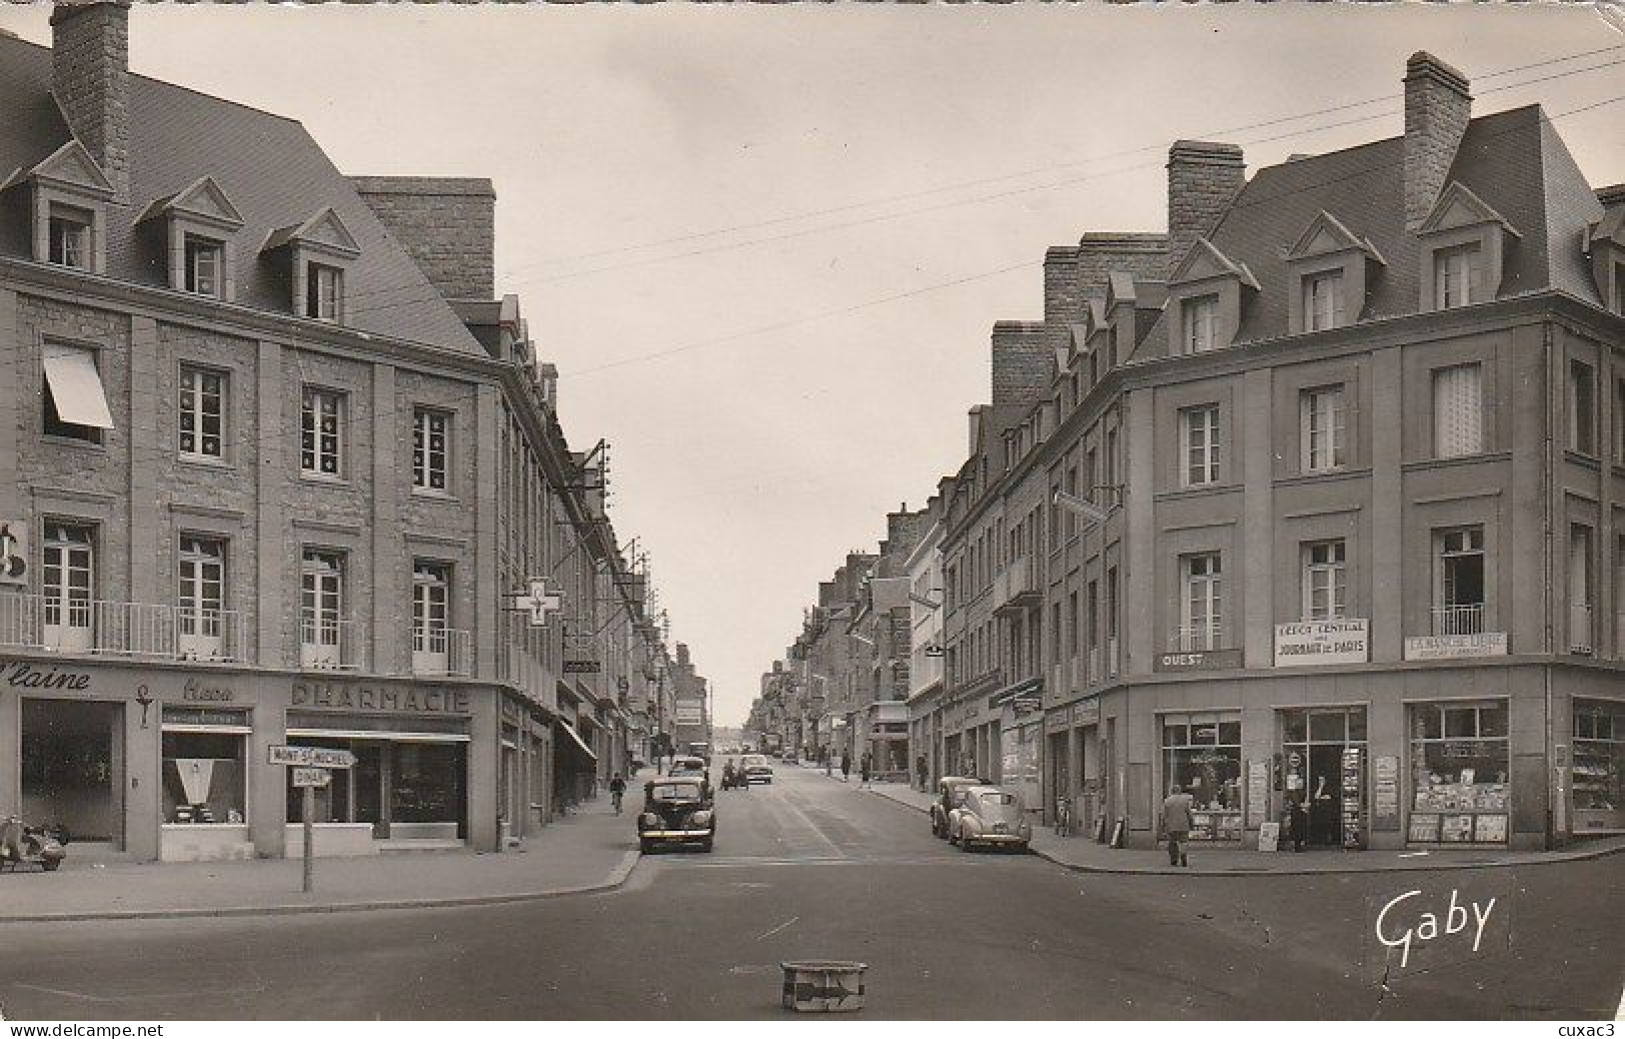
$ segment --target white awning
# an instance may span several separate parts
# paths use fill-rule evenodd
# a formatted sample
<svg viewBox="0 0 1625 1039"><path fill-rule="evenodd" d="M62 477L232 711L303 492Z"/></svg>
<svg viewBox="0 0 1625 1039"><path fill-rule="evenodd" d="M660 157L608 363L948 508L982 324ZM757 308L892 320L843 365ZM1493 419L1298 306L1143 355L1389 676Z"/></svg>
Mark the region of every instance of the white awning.
<svg viewBox="0 0 1625 1039"><path fill-rule="evenodd" d="M42 356L45 375L51 391L59 418L66 423L103 429L115 428L92 352L88 349L45 343Z"/></svg>
<svg viewBox="0 0 1625 1039"><path fill-rule="evenodd" d="M573 726L562 720L558 720L557 724L561 727L580 749L584 753L593 761L597 762L597 755L582 738Z"/></svg>

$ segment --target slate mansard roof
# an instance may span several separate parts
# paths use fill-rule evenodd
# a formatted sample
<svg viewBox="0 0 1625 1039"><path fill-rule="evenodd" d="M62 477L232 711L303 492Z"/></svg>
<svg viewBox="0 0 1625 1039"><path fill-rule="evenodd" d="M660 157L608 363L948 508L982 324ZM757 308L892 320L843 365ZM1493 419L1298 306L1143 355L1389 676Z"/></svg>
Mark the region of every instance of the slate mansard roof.
<svg viewBox="0 0 1625 1039"><path fill-rule="evenodd" d="M244 220L242 228L229 236L236 256L236 304L289 316L292 303L285 270L261 251L276 231L303 224L330 206L355 239L360 255L346 268L346 328L462 352L485 353L454 312L299 122L131 73L130 78L130 197L127 205L109 204L106 276L114 280L168 288L164 258L137 222L155 201L172 196L206 176L214 179ZM17 170L32 168L73 138L51 92L51 49L0 34L0 182ZM0 256L30 257L26 207L0 198Z"/></svg>
<svg viewBox="0 0 1625 1039"><path fill-rule="evenodd" d="M1299 158L1259 170L1246 184L1208 239L1227 259L1252 271L1261 289L1244 299L1236 343L1271 339L1288 333L1288 293L1296 291L1286 259L1287 251L1324 209L1354 235L1368 240L1385 262L1372 270L1362 321L1416 313L1419 304L1422 251L1417 235L1405 228L1402 136L1318 156ZM1587 227L1603 217L1603 208L1553 126L1537 104L1471 119L1445 183L1459 182L1500 215L1519 233L1508 241L1499 298L1551 289L1561 290L1593 304L1603 306L1582 251ZM1166 312L1142 345L1140 356L1164 355L1167 349Z"/></svg>

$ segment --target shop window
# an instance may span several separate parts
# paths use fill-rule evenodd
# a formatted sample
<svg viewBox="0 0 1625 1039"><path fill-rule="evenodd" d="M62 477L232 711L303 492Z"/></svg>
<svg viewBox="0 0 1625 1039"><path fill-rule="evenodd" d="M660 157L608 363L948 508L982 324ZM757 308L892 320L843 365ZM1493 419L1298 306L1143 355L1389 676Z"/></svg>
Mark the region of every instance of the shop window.
<svg viewBox="0 0 1625 1039"><path fill-rule="evenodd" d="M1435 636L1480 634L1485 629L1485 561L1483 528L1479 525L1440 531L1436 534L1435 603L1432 630Z"/></svg>
<svg viewBox="0 0 1625 1039"><path fill-rule="evenodd" d="M1625 703L1575 700L1573 711L1573 757L1571 785L1573 794L1573 829L1575 833L1625 830Z"/></svg>
<svg viewBox="0 0 1625 1039"><path fill-rule="evenodd" d="M71 652L88 652L92 647L92 618L95 595L95 529L87 525L46 521L43 532L41 585L43 637L46 648Z"/></svg>
<svg viewBox="0 0 1625 1039"><path fill-rule="evenodd" d="M1346 607L1346 548L1343 539L1306 543L1302 549L1302 620L1328 620L1344 618Z"/></svg>
<svg viewBox="0 0 1625 1039"><path fill-rule="evenodd" d="M1409 837L1413 843L1507 843L1510 802L1508 724L1508 707L1503 703L1484 704L1421 704L1411 707L1411 782L1413 790Z"/></svg>
<svg viewBox="0 0 1625 1039"><path fill-rule="evenodd" d="M1477 454L1483 451L1483 414L1481 365L1475 363L1437 369L1432 372L1434 407L1434 457L1443 459Z"/></svg>
<svg viewBox="0 0 1625 1039"><path fill-rule="evenodd" d="M1343 389L1340 385L1307 390L1300 393L1300 427L1301 465L1304 472L1320 472L1338 469L1345 464L1345 411L1343 397Z"/></svg>
<svg viewBox="0 0 1625 1039"><path fill-rule="evenodd" d="M331 478L343 477L344 395L335 391L306 387L303 392L301 415L301 469L305 474Z"/></svg>
<svg viewBox="0 0 1625 1039"><path fill-rule="evenodd" d="M223 458L223 425L227 376L223 373L183 364L180 371L178 394L178 451L184 458L217 460Z"/></svg>
<svg viewBox="0 0 1625 1039"><path fill-rule="evenodd" d="M1570 450L1587 455L1596 455L1596 383L1594 367L1579 360L1570 360L1567 380L1569 412L1568 446Z"/></svg>
<svg viewBox="0 0 1625 1039"><path fill-rule="evenodd" d="M449 429L450 416L446 412L421 408L414 411L413 448L413 488L435 492L444 492L448 489Z"/></svg>
<svg viewBox="0 0 1625 1039"><path fill-rule="evenodd" d="M42 399L43 434L100 444L104 430L112 429L114 425L98 366L98 352L90 348L46 341L42 349L43 380Z"/></svg>
<svg viewBox="0 0 1625 1039"><path fill-rule="evenodd" d="M1164 716L1162 733L1163 771L1167 787L1177 784L1194 798L1191 840L1240 840L1242 827L1240 785L1241 770L1240 715L1190 714Z"/></svg>
<svg viewBox="0 0 1625 1039"><path fill-rule="evenodd" d="M1200 407L1185 409L1180 412L1180 441L1183 446L1182 485L1186 487L1202 486L1217 483L1219 479L1220 436L1219 409L1217 405L1205 405Z"/></svg>
<svg viewBox="0 0 1625 1039"><path fill-rule="evenodd" d="M241 824L246 822L245 737L239 734L196 732L165 732L162 737L163 773L163 820L168 823L215 824Z"/></svg>

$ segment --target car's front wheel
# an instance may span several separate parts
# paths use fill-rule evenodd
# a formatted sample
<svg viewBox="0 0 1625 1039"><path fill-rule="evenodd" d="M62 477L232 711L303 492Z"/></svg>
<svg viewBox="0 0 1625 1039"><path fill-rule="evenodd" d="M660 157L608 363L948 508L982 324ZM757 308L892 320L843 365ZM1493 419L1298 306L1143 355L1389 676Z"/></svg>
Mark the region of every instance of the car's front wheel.
<svg viewBox="0 0 1625 1039"><path fill-rule="evenodd" d="M654 842L648 839L640 839L640 850L643 855L648 855L653 853L655 846Z"/></svg>
<svg viewBox="0 0 1625 1039"><path fill-rule="evenodd" d="M968 832L962 832L958 841L961 852L969 853L973 850L970 838Z"/></svg>

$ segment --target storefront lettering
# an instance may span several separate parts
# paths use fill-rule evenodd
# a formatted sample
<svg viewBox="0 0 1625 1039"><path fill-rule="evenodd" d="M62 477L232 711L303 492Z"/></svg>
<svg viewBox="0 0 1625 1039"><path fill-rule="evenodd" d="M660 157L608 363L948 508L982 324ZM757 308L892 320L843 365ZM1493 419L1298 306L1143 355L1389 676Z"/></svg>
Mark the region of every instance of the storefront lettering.
<svg viewBox="0 0 1625 1039"><path fill-rule="evenodd" d="M7 684L13 687L33 689L62 689L74 691L83 691L89 689L92 677L86 673L59 670L53 667L39 668L25 662L8 662L0 662Z"/></svg>
<svg viewBox="0 0 1625 1039"><path fill-rule="evenodd" d="M1441 936L1439 917L1430 912L1422 912L1415 925L1398 932L1385 925L1388 914L1402 903L1421 894L1421 890L1411 890L1391 900L1383 906L1376 919L1375 928L1376 937L1385 947L1401 949L1400 968L1408 964L1413 941L1418 943L1436 940ZM1449 906L1445 915L1443 935L1447 936L1463 932L1468 926L1468 907L1460 904L1458 891L1452 888ZM1469 903L1476 927L1471 950L1478 953L1484 932L1497 899L1492 897L1481 907L1476 900Z"/></svg>
<svg viewBox="0 0 1625 1039"><path fill-rule="evenodd" d="M234 693L230 687L205 684L194 678L189 678L185 683L182 690L182 699L191 702L231 702L234 698Z"/></svg>
<svg viewBox="0 0 1625 1039"><path fill-rule="evenodd" d="M382 685L378 686L342 683L294 683L291 704L296 707L311 707L368 711L399 711L419 713L468 713L469 699L467 692L448 688Z"/></svg>

